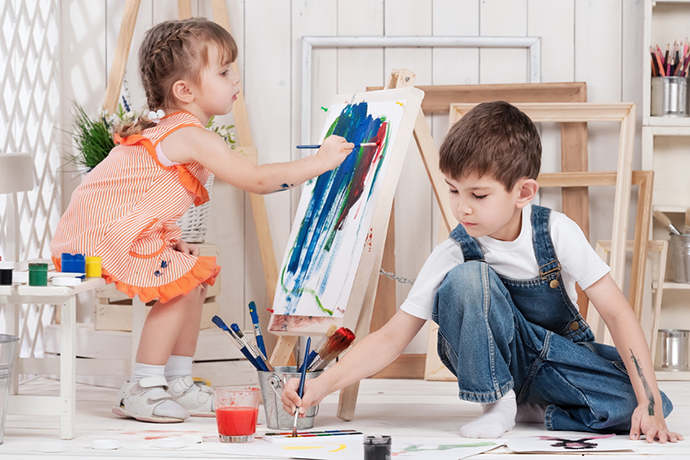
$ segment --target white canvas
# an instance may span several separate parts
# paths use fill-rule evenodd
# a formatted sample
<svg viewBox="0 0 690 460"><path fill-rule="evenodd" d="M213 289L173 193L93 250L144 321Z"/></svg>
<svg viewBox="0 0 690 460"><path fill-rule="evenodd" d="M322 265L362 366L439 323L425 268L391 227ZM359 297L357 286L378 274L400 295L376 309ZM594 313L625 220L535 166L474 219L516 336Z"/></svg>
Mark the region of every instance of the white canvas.
<svg viewBox="0 0 690 460"><path fill-rule="evenodd" d="M401 89L363 93L347 96L338 96L328 110L328 115L321 138L325 138L333 131L356 143L379 141L377 147L363 147L356 149L340 167L308 182L303 190L285 255L281 266L274 304L274 315L286 315L343 318L363 251L371 250L371 225L377 202L392 155L403 117L407 109L407 98L415 88ZM366 118L361 104L366 104ZM340 119L340 125L334 125Z"/></svg>

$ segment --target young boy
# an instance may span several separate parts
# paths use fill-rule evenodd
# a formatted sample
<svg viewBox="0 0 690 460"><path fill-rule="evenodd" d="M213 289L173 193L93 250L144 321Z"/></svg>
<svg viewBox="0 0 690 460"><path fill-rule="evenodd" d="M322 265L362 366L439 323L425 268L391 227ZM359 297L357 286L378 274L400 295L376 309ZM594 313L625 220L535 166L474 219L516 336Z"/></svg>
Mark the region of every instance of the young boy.
<svg viewBox="0 0 690 460"><path fill-rule="evenodd" d="M285 410L293 414L296 405L303 414L309 406L318 404L326 395L379 371L398 356L429 318L439 323L438 352L443 363L458 377L459 395L462 400L482 403L483 414L460 429L462 436L476 438L496 438L513 428L515 421L544 422L547 429L599 432L629 432L632 440L645 433L647 442L676 442L684 437L668 430L664 418L673 409L670 400L659 391L644 334L626 299L608 273L609 269L598 257L577 225L563 214L530 204L539 188L536 179L540 170L541 148L539 134L529 118L512 105L499 101L477 105L452 127L440 148L440 169L446 176L453 214L461 224L430 255L401 309L384 327L364 338L337 363L316 379L307 379L302 399L296 394L297 379L290 380L282 396ZM610 329L616 348L593 342L593 334L576 308L575 282L584 290Z"/></svg>

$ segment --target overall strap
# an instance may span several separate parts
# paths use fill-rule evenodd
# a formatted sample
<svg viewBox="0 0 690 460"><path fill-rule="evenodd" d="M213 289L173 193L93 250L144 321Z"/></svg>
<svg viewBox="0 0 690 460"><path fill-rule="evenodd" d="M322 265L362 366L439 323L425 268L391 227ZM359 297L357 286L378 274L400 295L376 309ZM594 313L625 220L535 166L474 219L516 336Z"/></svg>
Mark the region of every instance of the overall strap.
<svg viewBox="0 0 690 460"><path fill-rule="evenodd" d="M483 253L478 243L473 237L469 236L462 225L458 224L449 235L456 243L460 245L465 261L483 261L484 257Z"/></svg>
<svg viewBox="0 0 690 460"><path fill-rule="evenodd" d="M540 277L544 277L553 273L557 274L561 269L560 264L556 256L549 230L549 220L551 209L536 205L532 205L531 219L533 231L533 245L537 262L539 266Z"/></svg>

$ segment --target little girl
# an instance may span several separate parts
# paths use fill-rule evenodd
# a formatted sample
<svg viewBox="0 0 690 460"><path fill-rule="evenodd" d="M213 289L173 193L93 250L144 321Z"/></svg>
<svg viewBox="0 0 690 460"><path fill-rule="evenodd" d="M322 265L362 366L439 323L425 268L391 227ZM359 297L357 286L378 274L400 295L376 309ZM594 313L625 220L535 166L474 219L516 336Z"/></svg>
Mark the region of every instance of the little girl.
<svg viewBox="0 0 690 460"><path fill-rule="evenodd" d="M228 147L220 136L203 128L211 117L229 113L239 91L239 78L230 66L237 56L237 47L231 35L216 23L203 19L162 22L148 31L139 51L139 65L150 114L133 125L119 127L115 141L119 143L101 163L89 173L72 195L70 204L58 225L50 248L57 268L61 253L77 253L102 257L103 277L131 297L138 295L143 302L158 299L145 321L132 377L123 384L113 410L115 414L153 422L182 422L190 415L214 415L211 388L194 384L191 375L206 285L213 285L220 268L213 257L200 257L197 247L180 240L181 232L176 222L192 204L200 205L209 199L204 185L211 172L219 179L246 191L264 194L295 186L338 166L355 146L337 135L326 138L316 155L296 161L257 166Z"/></svg>

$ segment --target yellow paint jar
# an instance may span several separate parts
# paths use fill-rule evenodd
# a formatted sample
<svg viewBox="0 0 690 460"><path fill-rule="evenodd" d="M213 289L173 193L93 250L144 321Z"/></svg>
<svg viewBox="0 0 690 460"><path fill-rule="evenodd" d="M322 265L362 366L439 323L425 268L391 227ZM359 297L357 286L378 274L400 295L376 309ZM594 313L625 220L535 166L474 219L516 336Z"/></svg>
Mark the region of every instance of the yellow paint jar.
<svg viewBox="0 0 690 460"><path fill-rule="evenodd" d="M101 257L91 256L86 257L86 277L93 278L102 277L101 261Z"/></svg>

